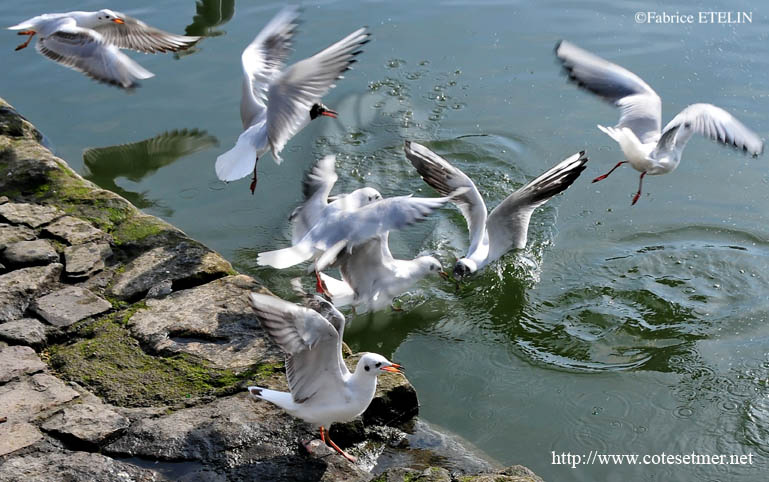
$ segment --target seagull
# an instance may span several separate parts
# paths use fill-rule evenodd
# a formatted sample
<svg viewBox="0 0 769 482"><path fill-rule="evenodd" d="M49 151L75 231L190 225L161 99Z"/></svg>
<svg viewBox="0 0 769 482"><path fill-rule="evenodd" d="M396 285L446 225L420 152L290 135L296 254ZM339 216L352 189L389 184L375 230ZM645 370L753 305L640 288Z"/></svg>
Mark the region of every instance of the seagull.
<svg viewBox="0 0 769 482"><path fill-rule="evenodd" d="M439 260L432 256L422 256L409 260L395 259L389 249L389 233L385 233L354 248L348 253L342 253L337 263L342 277L342 281L320 272L320 291L327 295L337 307L352 305L357 313L380 310L392 305L393 299L407 291L418 281L432 273L447 277Z"/></svg>
<svg viewBox="0 0 769 482"><path fill-rule="evenodd" d="M257 180L257 160L270 149L277 165L283 162L279 154L287 141L313 120L321 116L336 118L338 114L321 103L320 99L355 61L355 57L362 52L361 47L368 42L370 35L364 26L313 56L282 70L285 61L292 49L292 39L296 29L299 12L297 7L291 6L283 9L271 20L242 53L243 85L240 111L244 131L239 137L234 147L217 158L215 166L217 177L224 182L241 179L254 171L250 188L253 195Z"/></svg>
<svg viewBox="0 0 769 482"><path fill-rule="evenodd" d="M405 146L406 157L410 160L425 182L442 194L464 188L464 193L453 197L453 201L461 211L467 222L470 238L470 245L466 256L458 260L452 273L456 279L460 279L479 270L499 258L511 249L521 249L525 247L530 218L535 208L542 205L552 197L568 188L579 176L584 169L588 159L583 151L571 156L511 194L487 215L487 208L476 186L467 175L424 146L414 142L406 141Z"/></svg>
<svg viewBox="0 0 769 482"><path fill-rule="evenodd" d="M607 173L594 179L593 183L603 180L622 164L629 163L635 169L641 172L638 190L631 201L633 206L641 196L642 183L645 175L661 175L675 170L679 164L685 146L694 133L698 133L724 144L740 149L756 157L763 152L763 141L752 131L723 109L710 104L698 103L690 105L678 114L661 130L661 100L657 93L637 75L624 68L605 60L566 41L561 41L556 45L555 53L571 79L581 87L599 96L620 109L619 123L613 127L596 126L619 144L626 159L618 163Z"/></svg>
<svg viewBox="0 0 769 482"><path fill-rule="evenodd" d="M342 346L345 318L331 303L315 295L312 309L296 305L272 296L252 292L249 297L250 304L256 312L262 326L274 342L286 353L285 366L290 393L254 386L247 387L250 394L257 398L269 401L292 415L312 424L320 426L320 438L353 463L356 459L339 448L326 434L325 428L330 427L332 423L352 420L364 412L374 397L378 376L385 372L402 373L403 367L378 354L366 353L360 359L354 372L350 373L342 357Z"/></svg>
<svg viewBox="0 0 769 482"><path fill-rule="evenodd" d="M40 34L35 46L37 51L50 59L99 81L130 90L138 85L136 81L149 78L154 75L124 54L119 49L130 49L145 53L174 52L187 49L196 43L201 37L176 35L149 26L138 19L107 9L92 12L78 11L63 13L51 13L33 17L7 29L19 30L18 35L28 35L28 40L16 47L17 51L26 48L35 35Z"/></svg>
<svg viewBox="0 0 769 482"><path fill-rule="evenodd" d="M284 269L316 257L315 272L321 271L332 264L345 249L350 252L357 246L373 238L378 237L392 230L401 229L425 218L433 211L464 191L460 190L444 197L432 198L416 198L409 195L383 199L352 211L334 210L318 220L306 234L289 248L260 253L257 258L257 263L262 266L271 266L277 269Z"/></svg>

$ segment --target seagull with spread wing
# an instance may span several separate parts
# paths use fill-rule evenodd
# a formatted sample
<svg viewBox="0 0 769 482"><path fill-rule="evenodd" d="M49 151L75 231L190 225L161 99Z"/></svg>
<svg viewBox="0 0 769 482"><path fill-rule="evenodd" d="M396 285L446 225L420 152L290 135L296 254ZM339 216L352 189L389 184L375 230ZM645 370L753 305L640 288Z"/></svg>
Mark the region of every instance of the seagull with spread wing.
<svg viewBox="0 0 769 482"><path fill-rule="evenodd" d="M349 371L342 357L342 346L345 318L331 303L315 295L307 308L264 294L250 293L249 300L267 334L286 354L286 376L290 392L282 392L254 386L247 387L254 397L266 400L280 407L292 415L312 424L320 426L320 438L353 463L356 459L345 452L332 441L325 431L332 423L352 420L364 412L374 397L378 376L385 372L401 373L402 367L375 353L366 353L359 359L354 373Z"/></svg>
<svg viewBox="0 0 769 482"><path fill-rule="evenodd" d="M127 89L138 86L137 81L154 76L119 50L128 49L145 53L174 52L187 49L196 43L201 37L187 36L172 34L147 25L141 21L121 13L106 9L93 12L77 11L45 14L31 18L9 28L9 30L19 30L18 34L29 36L25 42L16 47L17 51L27 47L34 36L39 35L36 45L36 50L50 59L99 81Z"/></svg>
<svg viewBox="0 0 769 482"><path fill-rule="evenodd" d="M566 41L560 41L555 48L556 57L561 61L570 78L581 87L611 103L620 109L619 123L613 127L597 126L619 144L627 160L618 163L607 173L592 180L596 182L603 180L621 165L627 163L640 172L639 187L632 200L633 205L639 200L645 175L659 175L671 172L679 165L684 148L694 133L698 133L724 144L732 146L756 157L763 152L763 142L756 133L746 127L728 112L711 104L699 103L690 105L680 112L661 130L661 99L655 91L637 75L624 68L603 59Z"/></svg>
<svg viewBox="0 0 769 482"><path fill-rule="evenodd" d="M299 10L295 7L285 7L264 28L242 54L243 85L240 111L244 131L239 137L234 147L217 158L215 166L217 177L223 181L234 181L254 173L250 188L253 195L257 180L257 160L269 150L276 163L282 163L280 153L287 142L311 121L321 116L336 117L337 113L320 103L321 97L327 93L350 67L364 44L368 43L370 34L364 28L360 28L341 40L312 56L284 69L284 62L292 50L292 41L297 25Z"/></svg>
<svg viewBox="0 0 769 482"><path fill-rule="evenodd" d="M466 219L470 237L470 245L466 256L458 260L453 271L454 277L458 279L476 272L512 249L521 249L525 247L530 219L533 211L554 196L568 188L579 176L586 166L588 159L583 151L569 157L511 194L487 215L486 205L473 181L464 173L424 146L414 142L406 141L405 146L406 157L410 160L425 182L444 195L462 189L462 194L454 196L452 200Z"/></svg>

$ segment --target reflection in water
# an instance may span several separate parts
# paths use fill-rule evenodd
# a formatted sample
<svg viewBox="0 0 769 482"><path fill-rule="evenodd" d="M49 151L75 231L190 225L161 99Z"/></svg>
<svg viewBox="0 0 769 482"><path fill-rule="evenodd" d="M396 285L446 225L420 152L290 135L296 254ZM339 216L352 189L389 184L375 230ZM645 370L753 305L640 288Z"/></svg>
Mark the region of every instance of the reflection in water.
<svg viewBox="0 0 769 482"><path fill-rule="evenodd" d="M227 23L233 16L235 8L234 4L234 0L198 0L196 3L196 14L193 18L193 22L185 28L185 34L192 36L202 36L211 37L225 34L221 31L212 30L212 28Z"/></svg>
<svg viewBox="0 0 769 482"><path fill-rule="evenodd" d="M82 153L87 171L84 177L101 187L119 194L141 209L157 206L157 202L146 198L146 193L130 192L118 186L114 181L120 176L137 183L145 177L161 168L174 162L180 158L218 145L218 140L205 131L184 129L166 132L149 139L133 143L97 148L88 148Z"/></svg>

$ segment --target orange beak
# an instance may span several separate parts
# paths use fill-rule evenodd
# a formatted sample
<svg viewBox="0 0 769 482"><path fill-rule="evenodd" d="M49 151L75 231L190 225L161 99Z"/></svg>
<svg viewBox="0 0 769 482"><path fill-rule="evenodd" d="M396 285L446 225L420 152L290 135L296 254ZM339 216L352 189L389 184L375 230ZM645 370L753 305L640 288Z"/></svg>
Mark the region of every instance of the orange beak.
<svg viewBox="0 0 769 482"><path fill-rule="evenodd" d="M112 21L118 24L123 24L125 23L124 20L123 20L119 18L114 18Z"/></svg>
<svg viewBox="0 0 769 482"><path fill-rule="evenodd" d="M333 118L337 118L338 114L337 112L329 109L326 109L320 113L320 115L327 116Z"/></svg>
<svg viewBox="0 0 769 482"><path fill-rule="evenodd" d="M394 373L403 373L405 370L401 365L393 363L391 366L389 366L381 368L381 370Z"/></svg>

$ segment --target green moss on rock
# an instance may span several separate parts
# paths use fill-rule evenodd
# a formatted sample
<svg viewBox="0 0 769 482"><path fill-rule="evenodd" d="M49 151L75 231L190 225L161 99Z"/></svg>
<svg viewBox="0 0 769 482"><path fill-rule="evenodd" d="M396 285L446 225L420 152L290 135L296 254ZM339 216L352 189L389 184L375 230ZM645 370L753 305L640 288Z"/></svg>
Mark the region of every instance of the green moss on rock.
<svg viewBox="0 0 769 482"><path fill-rule="evenodd" d="M132 407L143 406L174 405L207 395L223 395L241 390L245 381L257 381L280 371L283 366L270 364L257 365L237 374L232 371L214 368L207 362L186 354L181 354L169 357L152 356L145 353L137 340L133 338L125 327L126 321L137 311L147 307L142 303L136 303L128 308L92 322L85 322L74 327L79 340L69 344L55 345L49 348L47 359L51 367L64 378L80 383L113 405Z"/></svg>

